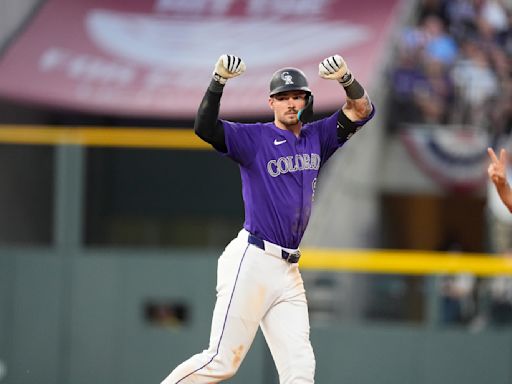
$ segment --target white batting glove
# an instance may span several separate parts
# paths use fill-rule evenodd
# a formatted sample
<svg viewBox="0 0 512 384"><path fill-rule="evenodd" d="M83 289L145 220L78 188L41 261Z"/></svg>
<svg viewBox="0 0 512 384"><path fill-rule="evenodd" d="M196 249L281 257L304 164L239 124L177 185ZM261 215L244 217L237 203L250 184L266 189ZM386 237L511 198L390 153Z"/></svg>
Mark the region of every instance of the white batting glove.
<svg viewBox="0 0 512 384"><path fill-rule="evenodd" d="M353 81L354 79L344 59L339 55L335 55L327 58L322 61L319 65L319 74L321 78L327 79L336 80L342 84L345 87L349 86Z"/></svg>
<svg viewBox="0 0 512 384"><path fill-rule="evenodd" d="M215 66L213 74L214 79L221 84L225 84L228 79L241 75L245 70L246 66L242 59L236 56L232 55L222 54L219 58Z"/></svg>

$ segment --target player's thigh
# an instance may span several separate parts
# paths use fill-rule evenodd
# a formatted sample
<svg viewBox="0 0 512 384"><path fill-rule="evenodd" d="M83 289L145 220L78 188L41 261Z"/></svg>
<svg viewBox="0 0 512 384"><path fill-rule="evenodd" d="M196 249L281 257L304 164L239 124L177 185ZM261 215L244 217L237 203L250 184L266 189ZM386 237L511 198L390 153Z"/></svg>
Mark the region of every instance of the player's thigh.
<svg viewBox="0 0 512 384"><path fill-rule="evenodd" d="M261 325L262 331L276 361L277 365L281 364L285 365L292 361L307 360L314 360L313 353L310 341L310 327L307 303L304 292L292 299L280 302L270 309L262 320Z"/></svg>
<svg viewBox="0 0 512 384"><path fill-rule="evenodd" d="M252 297L258 293L257 285L250 281L250 266L249 259L251 251L247 246L241 247L234 243L229 246L219 259L218 268L217 297L213 313L211 328L209 354L215 354L215 360L224 365L228 363L234 367L243 360L253 341L259 326L264 308L256 312L254 302L251 305Z"/></svg>

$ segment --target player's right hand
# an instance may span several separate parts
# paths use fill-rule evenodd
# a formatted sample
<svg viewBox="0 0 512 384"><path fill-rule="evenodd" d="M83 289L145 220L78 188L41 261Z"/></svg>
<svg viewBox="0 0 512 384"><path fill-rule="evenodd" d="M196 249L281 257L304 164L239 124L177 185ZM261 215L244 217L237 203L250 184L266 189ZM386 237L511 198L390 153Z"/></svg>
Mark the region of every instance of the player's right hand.
<svg viewBox="0 0 512 384"><path fill-rule="evenodd" d="M246 66L242 59L236 56L232 55L223 54L219 58L215 66L213 74L215 80L224 85L228 79L241 75L245 70Z"/></svg>

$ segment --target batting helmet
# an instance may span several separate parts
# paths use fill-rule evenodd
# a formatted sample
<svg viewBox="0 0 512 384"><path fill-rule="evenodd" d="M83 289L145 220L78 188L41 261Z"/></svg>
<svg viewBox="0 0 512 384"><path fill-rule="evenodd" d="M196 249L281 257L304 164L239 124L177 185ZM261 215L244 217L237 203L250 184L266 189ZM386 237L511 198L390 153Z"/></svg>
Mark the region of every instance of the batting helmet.
<svg viewBox="0 0 512 384"><path fill-rule="evenodd" d="M305 123L309 122L313 116L313 95L310 89L305 75L301 70L291 67L283 68L275 72L272 77L270 84L270 96L276 95L276 94L289 91L305 91L308 95L305 107L298 112L299 120Z"/></svg>
<svg viewBox="0 0 512 384"><path fill-rule="evenodd" d="M310 94L312 93L309 87L305 74L300 70L296 68L289 67L287 68L283 68L275 72L272 77L270 84L270 96L283 92L290 91L300 90L308 92Z"/></svg>

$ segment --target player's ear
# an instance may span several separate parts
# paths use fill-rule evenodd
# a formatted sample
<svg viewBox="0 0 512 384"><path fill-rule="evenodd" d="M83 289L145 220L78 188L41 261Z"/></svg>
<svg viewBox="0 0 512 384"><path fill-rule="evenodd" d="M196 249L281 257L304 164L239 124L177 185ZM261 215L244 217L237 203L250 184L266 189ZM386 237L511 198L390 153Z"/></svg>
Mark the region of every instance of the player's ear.
<svg viewBox="0 0 512 384"><path fill-rule="evenodd" d="M268 102L268 106L269 104L270 109L274 110L274 105L273 107L274 99L275 98L269 97Z"/></svg>

